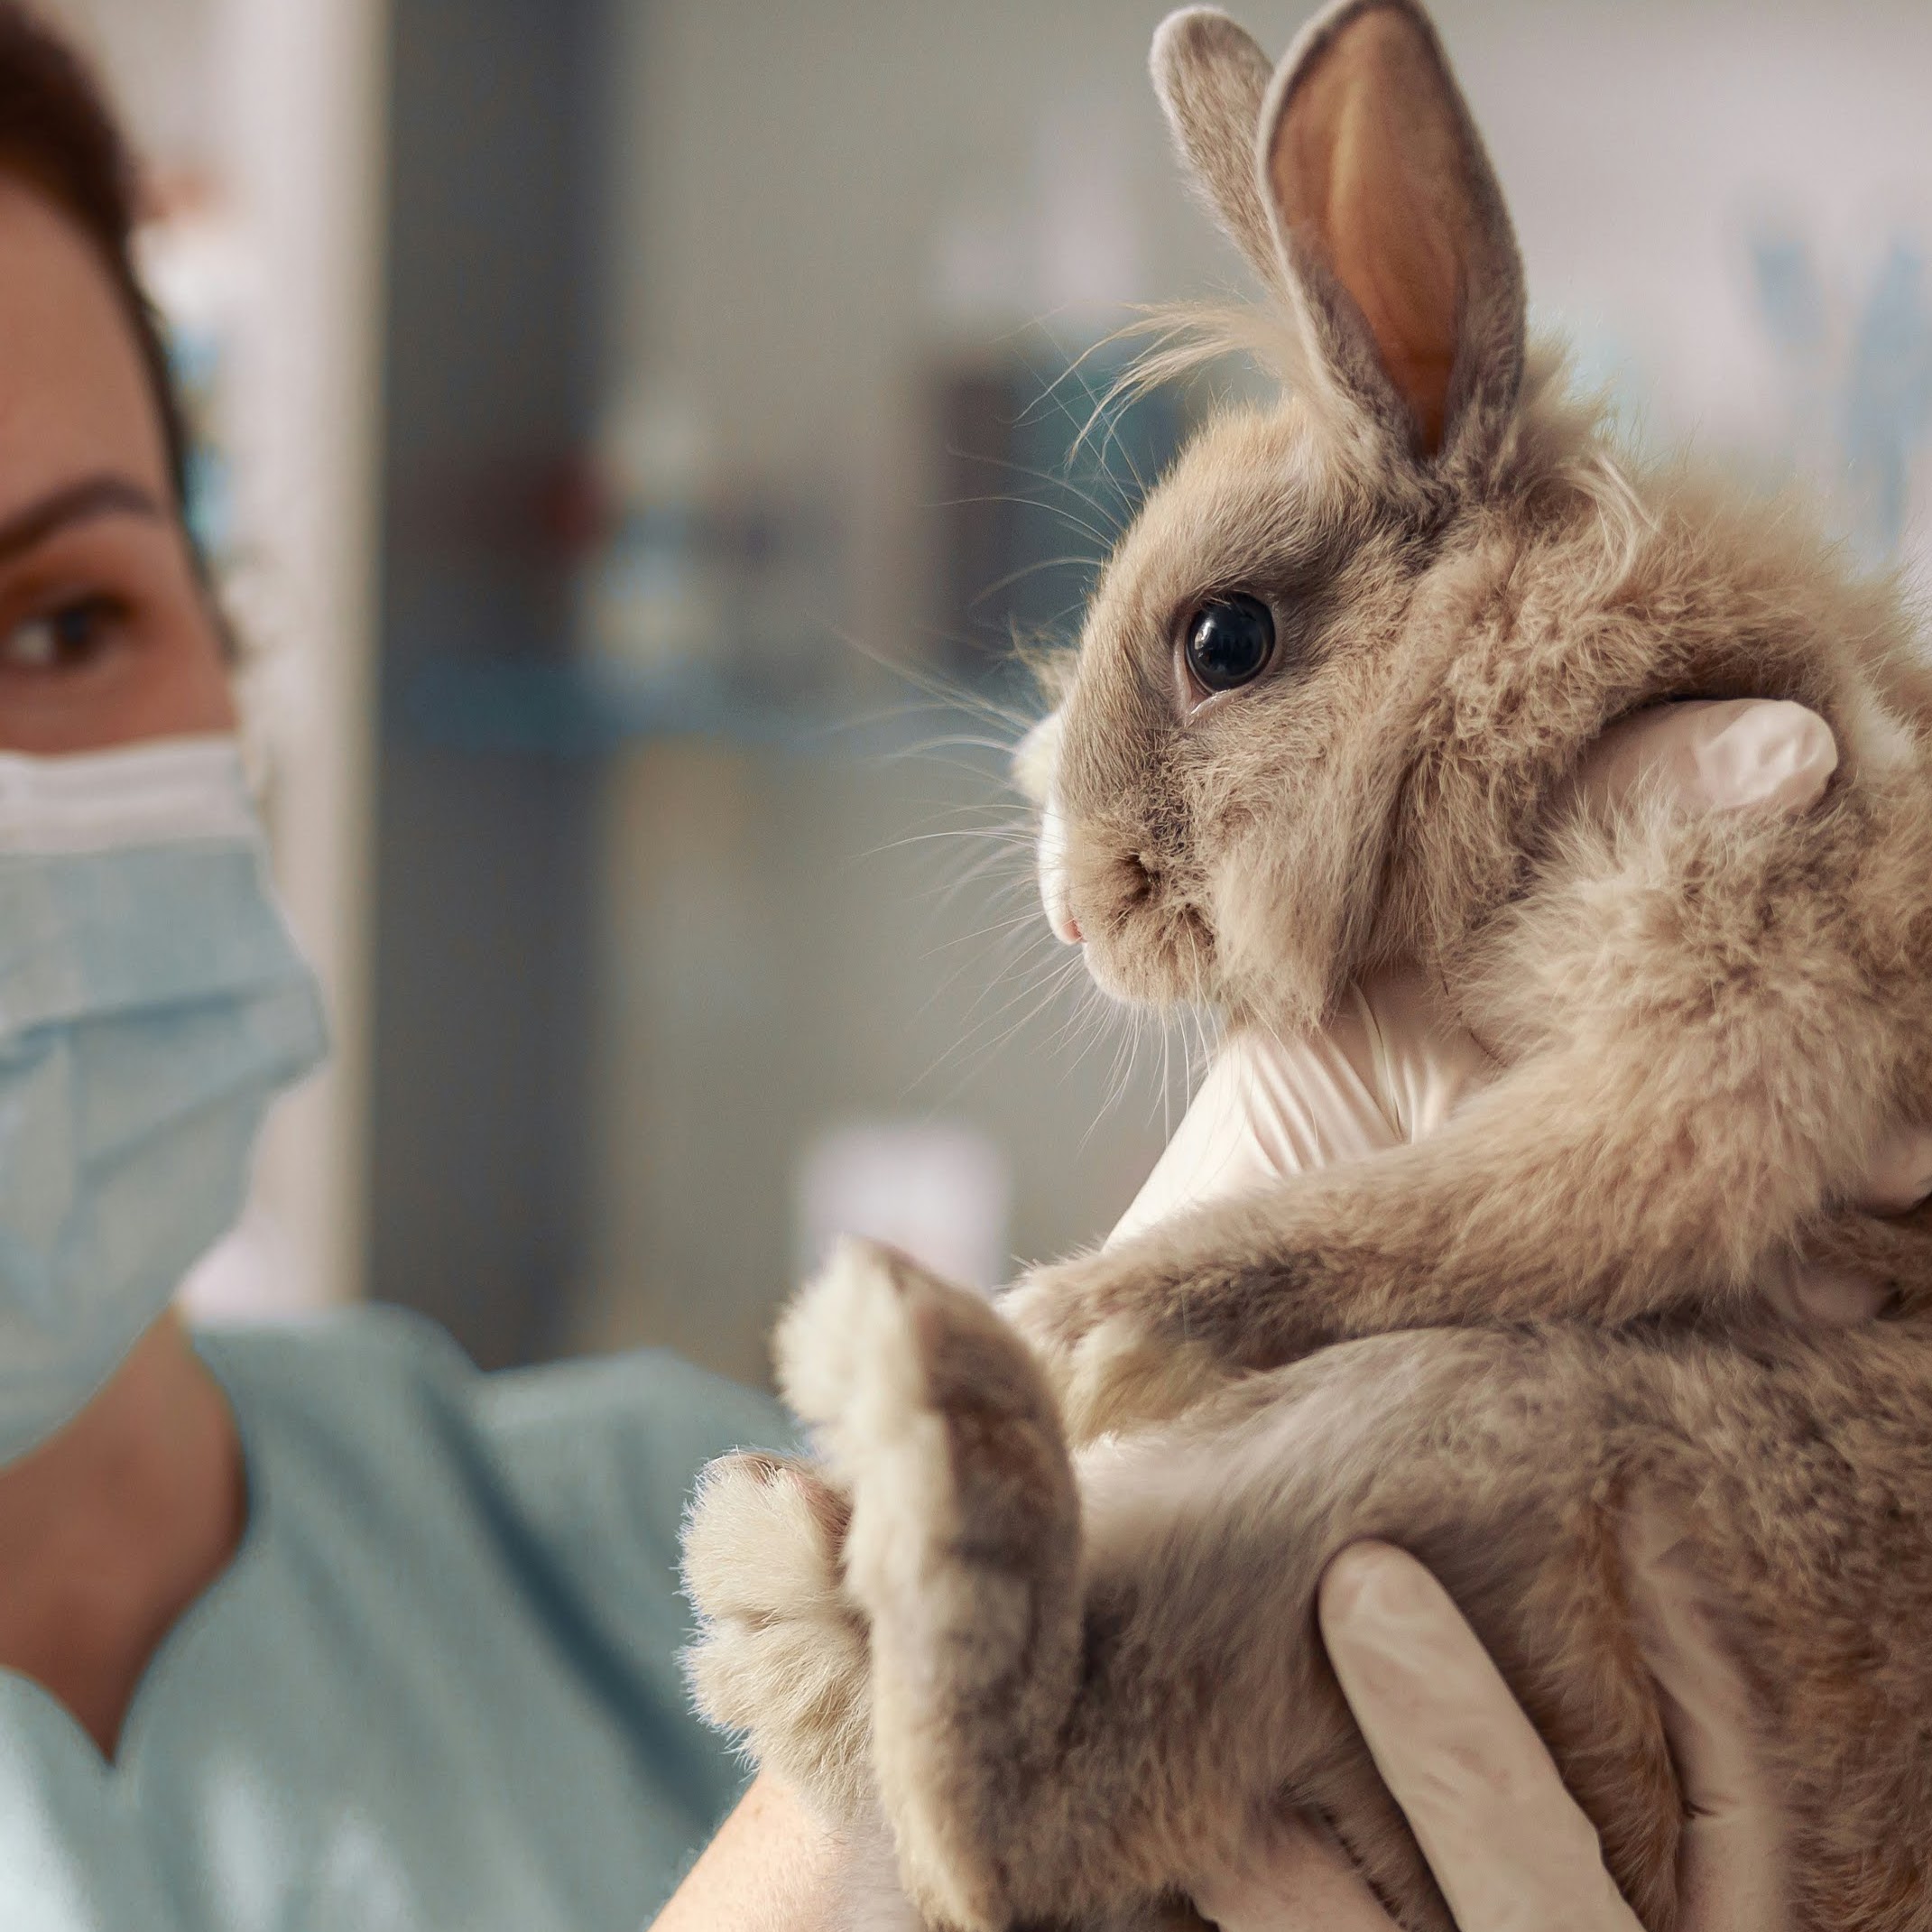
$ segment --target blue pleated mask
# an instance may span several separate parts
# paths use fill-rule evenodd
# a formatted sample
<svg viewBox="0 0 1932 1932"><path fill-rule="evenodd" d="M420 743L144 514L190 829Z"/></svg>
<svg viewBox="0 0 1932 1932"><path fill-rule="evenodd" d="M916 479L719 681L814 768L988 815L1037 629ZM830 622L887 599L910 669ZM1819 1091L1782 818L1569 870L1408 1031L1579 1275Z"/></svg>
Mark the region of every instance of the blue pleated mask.
<svg viewBox="0 0 1932 1932"><path fill-rule="evenodd" d="M327 1047L318 989L273 894L263 834L232 737L163 740L103 753L47 758L0 755L0 1464L20 1457L79 1413L164 1308L187 1271L240 1216L262 1120L274 1097L319 1063Z"/></svg>

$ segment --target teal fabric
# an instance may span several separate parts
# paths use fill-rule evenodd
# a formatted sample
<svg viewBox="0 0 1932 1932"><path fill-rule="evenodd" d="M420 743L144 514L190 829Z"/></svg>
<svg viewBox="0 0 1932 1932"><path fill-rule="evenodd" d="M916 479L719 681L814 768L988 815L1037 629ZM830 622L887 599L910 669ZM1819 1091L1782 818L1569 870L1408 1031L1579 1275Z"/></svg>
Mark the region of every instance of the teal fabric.
<svg viewBox="0 0 1932 1932"><path fill-rule="evenodd" d="M198 1345L231 1396L245 1443L251 1493L250 1527L233 1567L169 1637L142 1685L112 1767L54 1702L28 1680L0 1672L0 1928L23 1932L638 1932L737 1791L741 1771L692 1715L676 1658L689 1632L676 1571L679 1517L699 1465L735 1446L783 1444L782 1419L766 1400L662 1354L634 1355L485 1377L440 1333L409 1317L367 1309L300 1329L210 1332Z"/></svg>

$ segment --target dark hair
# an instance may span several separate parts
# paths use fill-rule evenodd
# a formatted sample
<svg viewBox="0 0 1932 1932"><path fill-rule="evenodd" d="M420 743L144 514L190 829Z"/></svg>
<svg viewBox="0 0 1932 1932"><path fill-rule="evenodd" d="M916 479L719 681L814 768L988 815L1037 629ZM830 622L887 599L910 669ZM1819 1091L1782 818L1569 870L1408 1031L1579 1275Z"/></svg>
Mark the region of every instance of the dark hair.
<svg viewBox="0 0 1932 1932"><path fill-rule="evenodd" d="M92 242L132 326L161 421L176 507L186 510L190 445L186 423L174 384L161 318L140 285L133 259L133 239L140 211L139 172L100 84L81 55L20 0L0 0L0 171L21 177L56 204Z"/></svg>

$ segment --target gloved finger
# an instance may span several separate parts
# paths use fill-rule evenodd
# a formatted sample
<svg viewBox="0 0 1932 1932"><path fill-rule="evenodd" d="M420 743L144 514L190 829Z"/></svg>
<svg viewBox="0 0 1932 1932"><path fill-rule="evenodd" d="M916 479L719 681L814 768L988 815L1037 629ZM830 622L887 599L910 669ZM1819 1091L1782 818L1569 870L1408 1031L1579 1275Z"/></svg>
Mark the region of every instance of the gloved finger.
<svg viewBox="0 0 1932 1932"><path fill-rule="evenodd" d="M1642 784L1652 785L1689 813L1752 810L1798 812L1819 798L1839 762L1835 737L1823 717L1795 702L1764 699L1679 701L1651 707L1613 726L1591 747L1576 780L1585 796L1613 803Z"/></svg>
<svg viewBox="0 0 1932 1932"><path fill-rule="evenodd" d="M1788 1255L1767 1262L1761 1270L1758 1286L1768 1305L1788 1320L1805 1327L1857 1327L1878 1317L1890 1299L1890 1291L1883 1283L1862 1279L1844 1270L1809 1263L1796 1256Z"/></svg>
<svg viewBox="0 0 1932 1932"><path fill-rule="evenodd" d="M1806 1326L1846 1327L1862 1325L1878 1317L1891 1297L1886 1280L1862 1277L1850 1263L1830 1264L1788 1254L1765 1262L1759 1283L1770 1305L1788 1318ZM1917 1125L1898 1128L1883 1142L1872 1160L1857 1198L1860 1207L1874 1216L1898 1216L1919 1206L1932 1192L1932 1128Z"/></svg>
<svg viewBox="0 0 1932 1932"><path fill-rule="evenodd" d="M1223 1932L1398 1932L1393 1925L1345 1853L1306 1820L1290 1816L1245 1849L1240 1865L1194 1889L1196 1909Z"/></svg>
<svg viewBox="0 0 1932 1932"><path fill-rule="evenodd" d="M1626 1525L1622 1541L1625 1572L1642 1656L1658 1686L1687 1815L1678 1871L1682 1932L1760 1932L1785 1918L1777 1805L1751 1749L1750 1699L1736 1669L1716 1641L1702 1602L1694 1546L1680 1526L1658 1510L1639 1506Z"/></svg>
<svg viewBox="0 0 1932 1932"><path fill-rule="evenodd" d="M1237 1029L1223 1044L1153 1172L1109 1238L1117 1243L1179 1210L1279 1181L1285 1176L1363 1156L1398 1143L1375 1088L1371 1032L1360 999L1348 999L1330 1023L1317 1032L1280 1038L1255 1029Z"/></svg>
<svg viewBox="0 0 1932 1932"><path fill-rule="evenodd" d="M1932 1127L1917 1125L1894 1131L1878 1152L1868 1173L1859 1204L1879 1215L1901 1214L1932 1195Z"/></svg>
<svg viewBox="0 0 1932 1932"><path fill-rule="evenodd" d="M1329 1566L1320 1590L1320 1623L1332 1663L1385 1784L1403 1811L1463 1932L1640 1932L1639 1924L1608 1876L1595 1830L1565 1789L1548 1753L1473 1632L1442 1587L1414 1558L1386 1545L1361 1544L1345 1550Z"/></svg>
<svg viewBox="0 0 1932 1932"><path fill-rule="evenodd" d="M1495 1066L1420 974L1411 969L1383 969L1348 991L1327 1022L1317 1032L1280 1037L1253 1028L1236 1029L1223 1043L1165 1153L1110 1239L1118 1242L1177 1211L1400 1145L1433 1131L1464 1095L1493 1077Z"/></svg>

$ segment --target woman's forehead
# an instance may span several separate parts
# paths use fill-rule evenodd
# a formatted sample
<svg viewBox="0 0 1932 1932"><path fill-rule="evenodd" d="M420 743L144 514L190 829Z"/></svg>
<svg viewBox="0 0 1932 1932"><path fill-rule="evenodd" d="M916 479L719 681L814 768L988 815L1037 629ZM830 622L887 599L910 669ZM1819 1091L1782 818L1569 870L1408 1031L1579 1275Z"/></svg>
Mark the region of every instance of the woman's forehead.
<svg viewBox="0 0 1932 1932"><path fill-rule="evenodd" d="M110 474L145 486L162 502L170 495L166 455L159 415L131 320L109 275L87 236L48 199L17 179L0 174L0 521L21 505L88 477Z"/></svg>

